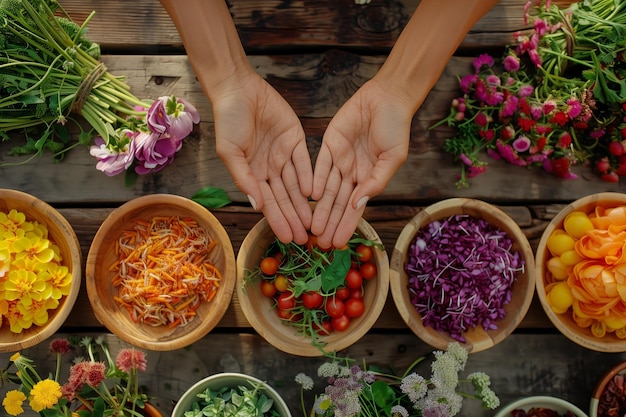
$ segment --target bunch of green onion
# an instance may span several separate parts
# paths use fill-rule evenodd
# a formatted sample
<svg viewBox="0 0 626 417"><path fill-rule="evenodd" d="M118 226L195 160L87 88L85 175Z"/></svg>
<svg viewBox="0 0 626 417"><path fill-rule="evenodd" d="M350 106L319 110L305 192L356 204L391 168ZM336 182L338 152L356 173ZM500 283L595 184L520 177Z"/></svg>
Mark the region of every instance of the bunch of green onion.
<svg viewBox="0 0 626 417"><path fill-rule="evenodd" d="M121 78L111 75L99 60L100 54L99 45L86 39L86 26L95 13L90 14L81 26L77 25L55 0L0 0L0 141L25 137L25 145L12 147L10 155L39 155L45 150L51 151L58 160L62 159L66 151L79 144L90 145L93 131L107 141L120 125L132 123L142 117L150 104L135 97ZM68 135L67 122L73 121L80 125L83 119L93 128L78 135Z"/></svg>

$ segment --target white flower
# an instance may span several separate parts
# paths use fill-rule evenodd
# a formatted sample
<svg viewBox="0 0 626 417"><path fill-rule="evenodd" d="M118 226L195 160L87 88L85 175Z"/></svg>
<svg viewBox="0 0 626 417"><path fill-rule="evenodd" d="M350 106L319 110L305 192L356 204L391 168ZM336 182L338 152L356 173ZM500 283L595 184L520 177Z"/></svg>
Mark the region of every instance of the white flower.
<svg viewBox="0 0 626 417"><path fill-rule="evenodd" d="M307 390L312 390L314 386L314 382L312 378L303 373L298 373L295 377L295 381L302 386L302 389Z"/></svg>

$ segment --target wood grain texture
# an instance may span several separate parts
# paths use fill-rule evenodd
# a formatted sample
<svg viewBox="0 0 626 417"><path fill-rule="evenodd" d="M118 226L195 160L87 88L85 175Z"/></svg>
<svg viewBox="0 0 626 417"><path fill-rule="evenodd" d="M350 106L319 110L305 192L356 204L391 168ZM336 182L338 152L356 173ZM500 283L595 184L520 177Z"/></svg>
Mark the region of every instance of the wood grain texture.
<svg viewBox="0 0 626 417"><path fill-rule="evenodd" d="M372 0L370 4L359 6L352 0L229 0L230 10L244 48L249 53L271 50L286 50L314 48L325 48L338 46L371 51L389 50L419 4L419 0ZM127 50L155 53L173 49L182 50L182 43L174 25L157 0L138 0L130 2L122 0L59 0L62 6L73 19L82 23L92 11L96 12L89 24L89 38L99 43L104 52ZM466 36L461 48L500 47L511 42L513 32L529 28L523 18L523 7L526 0L503 0L482 18ZM559 4L568 4L566 0Z"/></svg>

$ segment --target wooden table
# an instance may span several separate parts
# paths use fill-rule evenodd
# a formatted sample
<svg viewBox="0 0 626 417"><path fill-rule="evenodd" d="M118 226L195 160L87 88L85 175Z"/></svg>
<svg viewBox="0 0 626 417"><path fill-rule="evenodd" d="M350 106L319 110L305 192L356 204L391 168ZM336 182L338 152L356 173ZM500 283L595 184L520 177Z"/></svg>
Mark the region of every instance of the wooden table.
<svg viewBox="0 0 626 417"><path fill-rule="evenodd" d="M0 167L0 188L16 189L33 194L57 208L69 220L78 235L85 258L97 228L112 209L137 196L155 193L171 193L188 197L204 185L224 188L234 203L222 209L212 210L230 234L235 251L261 215L252 210L215 153L212 113L188 63L175 28L156 0L88 0L61 0L61 4L80 23L92 9L98 11L90 24L89 37L101 44L104 62L112 74L125 75L136 96L150 98L172 93L187 99L197 106L203 119L169 168L142 178L134 185L126 188L122 177L108 177L96 170L86 148L71 151L62 163L53 163L49 154L26 165ZM398 34L417 5L418 0L374 1L368 6L354 5L352 0L307 0L279 8L280 0L231 0L231 10L252 66L292 103L303 124L313 159L317 153L325 127L341 104L378 69ZM371 201L363 217L378 231L390 255L401 229L422 207L449 197L473 197L497 204L513 217L535 247L547 223L567 202L600 191L626 192L626 185L603 183L584 167L577 170L580 179L563 181L536 170L529 170L491 161L487 173L474 179L468 189L457 189L454 184L458 169L441 149L449 130L428 128L447 114L450 100L458 94L456 76L466 72L477 52L501 50L515 30L523 30L522 7L526 0L503 0L470 31L413 121L409 158L382 194ZM520 396L543 393L568 399L586 411L592 391L601 374L626 356L588 351L565 338L550 324L536 298L520 327L507 340L488 351L472 354L466 371L483 370L491 375L494 389L504 403ZM147 385L157 404L167 415L181 392L203 376L222 371L241 371L268 381L282 393L295 415L300 415L299 392L292 380L301 371L313 376L321 359L302 358L282 353L265 342L248 324L235 297L222 321L213 332L189 348L171 352L150 352ZM370 333L343 353L379 364L390 363L399 369L431 349L410 332L397 312L390 294L385 309ZM84 289L60 334L105 333L112 344L120 343L95 320ZM461 414L465 416L492 416L468 401ZM44 342L26 353L45 360L47 347ZM10 143L0 144L1 163L19 161L6 155ZM5 362L9 355L0 353L0 361ZM322 390L322 380L317 380L317 390Z"/></svg>

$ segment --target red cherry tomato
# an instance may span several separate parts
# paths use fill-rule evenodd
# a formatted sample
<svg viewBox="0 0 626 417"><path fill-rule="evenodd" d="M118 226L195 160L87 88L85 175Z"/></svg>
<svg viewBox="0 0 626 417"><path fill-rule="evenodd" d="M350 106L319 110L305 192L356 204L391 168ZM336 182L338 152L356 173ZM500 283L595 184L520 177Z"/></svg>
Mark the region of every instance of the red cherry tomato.
<svg viewBox="0 0 626 417"><path fill-rule="evenodd" d="M318 292L312 291L306 291L302 296L302 302L305 307L309 309L317 309L321 307L323 303L324 299L322 295Z"/></svg>
<svg viewBox="0 0 626 417"><path fill-rule="evenodd" d="M293 320L293 319L295 315L296 314L289 310L286 310L279 308L276 309L278 317L282 320L286 320L289 321Z"/></svg>
<svg viewBox="0 0 626 417"><path fill-rule="evenodd" d="M288 278L284 275L281 274L277 275L273 282L278 292L283 292L287 291L289 287L289 283Z"/></svg>
<svg viewBox="0 0 626 417"><path fill-rule="evenodd" d="M350 318L343 314L339 316L331 319L331 324L334 330L340 332L342 332L346 330L349 326L350 322Z"/></svg>
<svg viewBox="0 0 626 417"><path fill-rule="evenodd" d="M260 264L260 268L262 273L267 276L272 276L276 274L278 270L279 266L279 261L275 257L269 256L262 259Z"/></svg>
<svg viewBox="0 0 626 417"><path fill-rule="evenodd" d="M363 287L359 287L359 288L352 289L350 290L350 294L348 298L361 299L363 298L364 294Z"/></svg>
<svg viewBox="0 0 626 417"><path fill-rule="evenodd" d="M261 281L261 292L264 296L268 297L272 297L276 294L277 290L273 282L265 279Z"/></svg>
<svg viewBox="0 0 626 417"><path fill-rule="evenodd" d="M344 302L335 297L331 297L326 300L326 305L325 309L327 314L332 318L341 317L344 313L345 307Z"/></svg>
<svg viewBox="0 0 626 417"><path fill-rule="evenodd" d="M347 287L351 289L360 288L362 284L363 278L361 274L358 270L350 268L345 278L345 283Z"/></svg>
<svg viewBox="0 0 626 417"><path fill-rule="evenodd" d="M313 328L316 332L317 334L323 336L328 335L333 332L333 328L330 320L325 320L320 323L321 324L313 323Z"/></svg>
<svg viewBox="0 0 626 417"><path fill-rule="evenodd" d="M351 289L347 287L340 287L336 289L335 296L338 299L343 301L349 298L350 297Z"/></svg>
<svg viewBox="0 0 626 417"><path fill-rule="evenodd" d="M373 255L373 248L364 244L360 244L356 247L355 252L356 252L358 256L357 257L360 262L368 262L372 259Z"/></svg>
<svg viewBox="0 0 626 417"><path fill-rule="evenodd" d="M363 300L355 298L351 298L345 301L345 312L344 314L350 318L355 318L361 316L364 312L365 308Z"/></svg>
<svg viewBox="0 0 626 417"><path fill-rule="evenodd" d="M281 293L277 300L277 304L279 309L288 310L292 310L295 306L295 298L293 294L289 291L286 292L282 293Z"/></svg>
<svg viewBox="0 0 626 417"><path fill-rule="evenodd" d="M375 278L377 274L377 269L376 265L372 262L366 262L361 265L361 266L359 270L363 278L367 280Z"/></svg>

